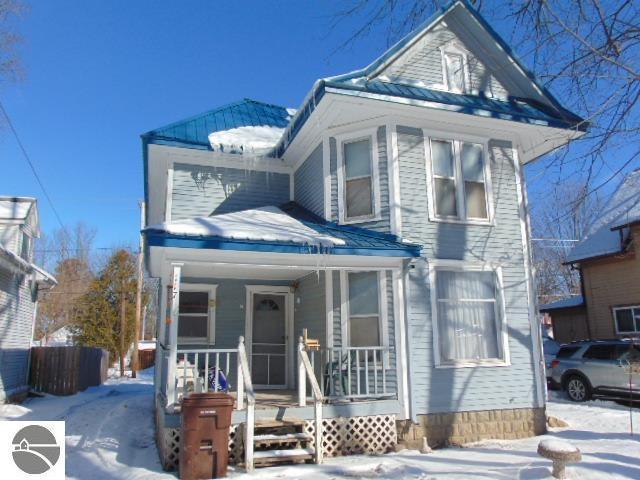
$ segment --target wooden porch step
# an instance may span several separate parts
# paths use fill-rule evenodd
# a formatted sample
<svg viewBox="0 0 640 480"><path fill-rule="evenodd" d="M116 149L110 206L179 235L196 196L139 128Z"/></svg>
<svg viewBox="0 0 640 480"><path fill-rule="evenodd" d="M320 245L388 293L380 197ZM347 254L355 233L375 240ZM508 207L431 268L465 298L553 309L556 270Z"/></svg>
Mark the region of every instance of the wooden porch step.
<svg viewBox="0 0 640 480"><path fill-rule="evenodd" d="M254 465L257 467L265 466L270 466L282 463L296 462L300 462L314 459L314 453L313 449L307 448L298 448L296 449L272 450L258 451L254 452Z"/></svg>
<svg viewBox="0 0 640 480"><path fill-rule="evenodd" d="M284 420L264 419L255 419L255 428L270 428L293 427L299 427L304 426L306 422L302 419L293 418Z"/></svg>
<svg viewBox="0 0 640 480"><path fill-rule="evenodd" d="M266 434L258 435L254 436L254 443L259 444L266 444L289 443L299 441L313 441L314 437L310 434L299 432L301 433L275 434Z"/></svg>

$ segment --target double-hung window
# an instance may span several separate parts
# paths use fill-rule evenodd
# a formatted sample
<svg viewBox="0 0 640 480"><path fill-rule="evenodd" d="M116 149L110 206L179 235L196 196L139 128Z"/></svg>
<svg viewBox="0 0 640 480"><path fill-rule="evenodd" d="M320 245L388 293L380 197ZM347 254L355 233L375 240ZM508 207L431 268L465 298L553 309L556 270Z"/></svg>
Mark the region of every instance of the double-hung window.
<svg viewBox="0 0 640 480"><path fill-rule="evenodd" d="M463 54L456 52L445 52L443 54L443 63L447 88L450 91L458 93L465 93L466 91L465 85L466 81L465 62L465 57Z"/></svg>
<svg viewBox="0 0 640 480"><path fill-rule="evenodd" d="M436 336L435 334L436 365L457 365L485 363L502 363L506 361L503 320L502 298L497 273L492 270L470 270L435 267L433 273L435 277L434 288L434 305Z"/></svg>
<svg viewBox="0 0 640 480"><path fill-rule="evenodd" d="M635 306L614 308L614 316L616 332L620 334L633 334L640 333L640 305Z"/></svg>
<svg viewBox="0 0 640 480"><path fill-rule="evenodd" d="M355 221L372 219L377 215L376 200L376 172L373 137L368 137L343 141L341 147L343 186L341 192L341 221Z"/></svg>
<svg viewBox="0 0 640 480"><path fill-rule="evenodd" d="M200 286L186 285L181 288L179 300L178 333L179 342L194 343L214 343L216 290L216 286Z"/></svg>
<svg viewBox="0 0 640 480"><path fill-rule="evenodd" d="M434 216L439 219L489 222L489 210L485 162L485 152L483 144L462 141L432 138L430 142L431 158L431 171L434 209Z"/></svg>
<svg viewBox="0 0 640 480"><path fill-rule="evenodd" d="M349 345L353 347L370 347L382 345L381 324L381 309L379 295L379 281L378 272L349 272L347 276L348 280L348 287Z"/></svg>

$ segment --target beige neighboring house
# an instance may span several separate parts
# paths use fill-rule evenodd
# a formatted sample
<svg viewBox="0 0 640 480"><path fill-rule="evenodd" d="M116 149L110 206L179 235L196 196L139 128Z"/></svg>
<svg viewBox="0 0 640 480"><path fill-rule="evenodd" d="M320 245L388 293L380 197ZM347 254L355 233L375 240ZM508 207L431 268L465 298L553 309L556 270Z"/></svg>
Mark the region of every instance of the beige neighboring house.
<svg viewBox="0 0 640 480"><path fill-rule="evenodd" d="M589 234L569 253L568 262L580 270L583 296L558 301L541 307L541 312L550 314L553 322L554 337L561 343L588 338L595 339L607 339L625 337L640 337L640 168L627 175L612 197L604 212L591 228Z"/></svg>

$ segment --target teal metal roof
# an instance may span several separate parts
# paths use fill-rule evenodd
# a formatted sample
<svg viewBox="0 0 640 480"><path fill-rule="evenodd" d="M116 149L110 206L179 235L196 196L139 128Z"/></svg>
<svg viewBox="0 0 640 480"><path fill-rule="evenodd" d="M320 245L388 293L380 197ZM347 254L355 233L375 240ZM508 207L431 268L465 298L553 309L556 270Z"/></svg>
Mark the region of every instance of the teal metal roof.
<svg viewBox="0 0 640 480"><path fill-rule="evenodd" d="M269 126L284 128L288 126L291 116L287 108L250 99L243 100L228 104L189 118L150 131L142 135L143 139L150 143L211 150L208 138L210 133L246 126Z"/></svg>

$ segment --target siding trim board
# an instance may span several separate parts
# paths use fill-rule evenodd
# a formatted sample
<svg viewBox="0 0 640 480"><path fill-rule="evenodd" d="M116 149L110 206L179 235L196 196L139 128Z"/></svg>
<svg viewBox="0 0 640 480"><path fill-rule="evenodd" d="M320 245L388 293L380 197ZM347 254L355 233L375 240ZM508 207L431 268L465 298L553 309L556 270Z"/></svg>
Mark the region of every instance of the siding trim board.
<svg viewBox="0 0 640 480"><path fill-rule="evenodd" d="M531 224L528 209L528 201L527 192L524 186L524 170L519 161L519 154L518 149L512 146L511 152L515 175L515 179L523 255L526 289L529 308L528 314L531 328L532 348L532 358L535 378L537 407L545 406L545 399L547 395L547 384L544 369L544 361L541 332L536 320L538 308L538 302L534 279L532 251L529 247L531 236Z"/></svg>

